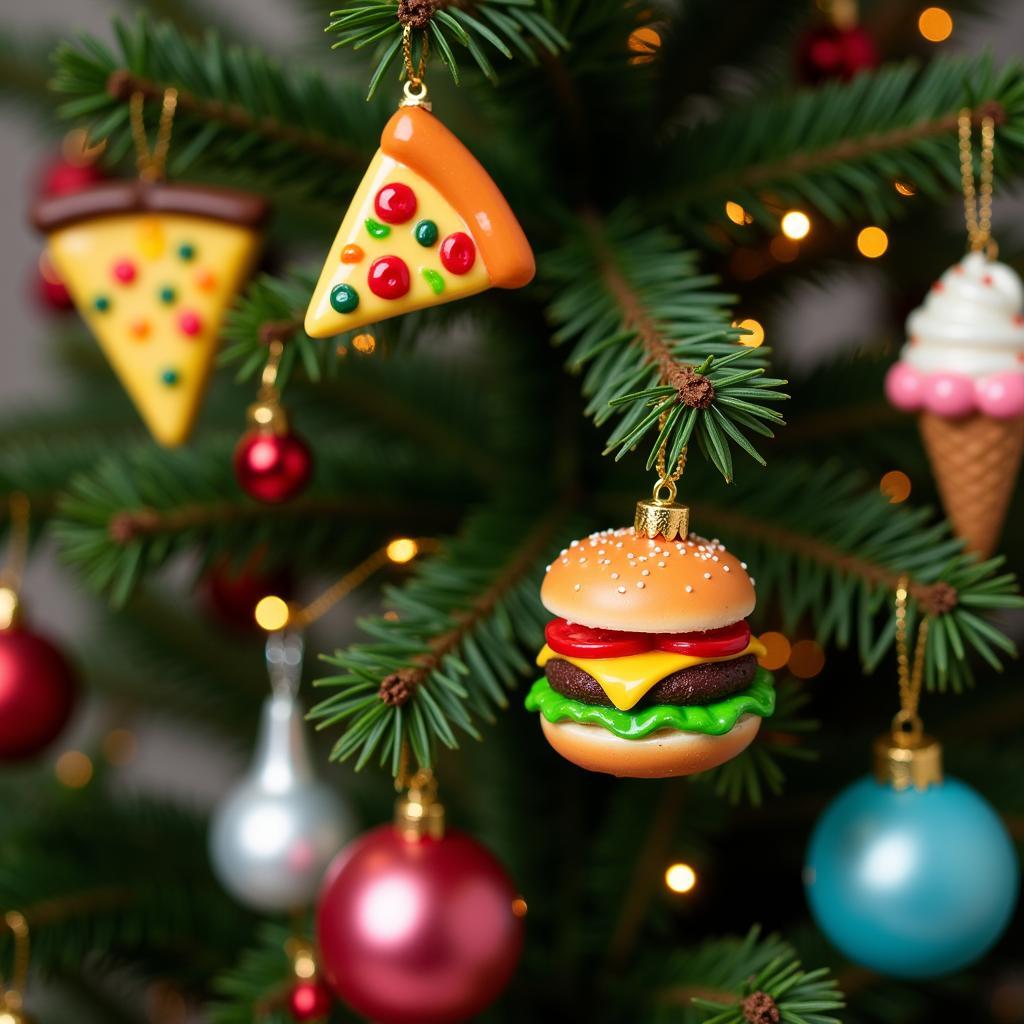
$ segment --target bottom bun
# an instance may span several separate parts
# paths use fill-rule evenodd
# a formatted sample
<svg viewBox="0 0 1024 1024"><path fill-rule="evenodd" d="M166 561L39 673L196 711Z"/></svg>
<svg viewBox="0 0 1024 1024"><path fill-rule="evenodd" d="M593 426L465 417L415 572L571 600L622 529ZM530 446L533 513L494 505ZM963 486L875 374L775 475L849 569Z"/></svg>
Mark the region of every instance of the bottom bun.
<svg viewBox="0 0 1024 1024"><path fill-rule="evenodd" d="M730 731L719 736L700 733L661 729L642 739L634 740L620 738L601 726L586 725L566 720L551 722L540 716L543 732L550 745L566 759L585 769L622 777L643 778L659 778L690 775L709 770L735 757L750 745L759 730L762 720L758 715L744 714Z"/></svg>

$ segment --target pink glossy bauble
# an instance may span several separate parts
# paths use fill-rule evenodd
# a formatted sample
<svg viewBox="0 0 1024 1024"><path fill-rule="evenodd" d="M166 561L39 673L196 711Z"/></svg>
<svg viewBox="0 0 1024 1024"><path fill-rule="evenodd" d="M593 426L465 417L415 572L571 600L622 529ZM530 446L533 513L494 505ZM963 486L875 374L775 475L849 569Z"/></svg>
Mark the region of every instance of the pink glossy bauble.
<svg viewBox="0 0 1024 1024"><path fill-rule="evenodd" d="M979 411L994 418L1005 419L1014 418L1024 414L1024 373L992 374L977 381L975 387L976 399Z"/></svg>
<svg viewBox="0 0 1024 1024"><path fill-rule="evenodd" d="M380 826L344 848L328 871L317 904L317 927L321 970L340 999L376 1024L453 1024L473 1018L499 997L514 973L522 945L522 921L513 911L516 894L510 879L496 859L474 839L454 831L439 839L406 840L390 825Z"/></svg>
<svg viewBox="0 0 1024 1024"><path fill-rule="evenodd" d="M304 440L295 433L276 434L253 429L242 436L235 450L234 461L236 476L241 487L250 497L262 502L272 504L285 502L299 494L307 485L312 474L313 464L312 453Z"/></svg>
<svg viewBox="0 0 1024 1024"><path fill-rule="evenodd" d="M0 761L15 761L30 758L44 749L62 732L74 708L77 689L74 673L61 652L48 640L20 626L0 631Z"/></svg>
<svg viewBox="0 0 1024 1024"><path fill-rule="evenodd" d="M797 67L800 80L808 85L815 85L831 79L849 80L860 71L877 67L880 61L878 50L872 37L861 25L843 29L831 24L821 24L810 29L801 37L797 52Z"/></svg>
<svg viewBox="0 0 1024 1024"><path fill-rule="evenodd" d="M895 407L904 411L915 411L921 407L924 399L922 379L920 374L910 366L902 362L897 362L889 370L885 378L885 393L890 403Z"/></svg>
<svg viewBox="0 0 1024 1024"><path fill-rule="evenodd" d="M975 390L973 380L962 374L941 372L928 375L924 381L924 397L926 407L932 412L940 416L951 417L963 417L975 411Z"/></svg>
<svg viewBox="0 0 1024 1024"><path fill-rule="evenodd" d="M325 984L317 979L300 980L289 994L288 1005L291 1014L296 1022L316 1022L325 1020L330 1013L333 1001L330 991Z"/></svg>

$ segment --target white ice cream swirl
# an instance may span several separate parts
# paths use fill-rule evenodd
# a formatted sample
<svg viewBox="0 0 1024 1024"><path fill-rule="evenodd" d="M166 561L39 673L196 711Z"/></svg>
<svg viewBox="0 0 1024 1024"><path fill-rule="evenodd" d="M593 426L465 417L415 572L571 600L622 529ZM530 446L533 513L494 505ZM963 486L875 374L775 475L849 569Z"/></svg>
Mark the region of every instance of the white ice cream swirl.
<svg viewBox="0 0 1024 1024"><path fill-rule="evenodd" d="M901 353L901 359L921 373L957 373L976 378L998 373L1024 373L1024 287L1019 276L1008 265L988 260L982 252L971 252L963 260L946 271L930 292L922 306L910 314L907 323L908 341Z"/></svg>

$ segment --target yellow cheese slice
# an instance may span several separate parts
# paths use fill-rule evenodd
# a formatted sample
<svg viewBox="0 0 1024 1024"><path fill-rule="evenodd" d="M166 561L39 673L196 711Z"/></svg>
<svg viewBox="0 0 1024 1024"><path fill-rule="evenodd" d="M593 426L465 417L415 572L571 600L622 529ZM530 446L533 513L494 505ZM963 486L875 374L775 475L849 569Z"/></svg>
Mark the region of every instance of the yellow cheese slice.
<svg viewBox="0 0 1024 1024"><path fill-rule="evenodd" d="M84 219L53 231L48 237L51 261L155 439L165 446L179 445L188 438L212 369L224 314L237 293L257 252L260 236L247 226L206 217L144 211Z"/></svg>
<svg viewBox="0 0 1024 1024"><path fill-rule="evenodd" d="M763 656L766 652L764 645L752 636L750 642L743 652L731 656L706 658L653 650L642 654L623 657L600 659L575 658L557 653L545 644L537 658L537 665L542 668L552 659L563 660L579 668L596 679L616 708L623 711L631 709L661 680L674 673L703 663L727 661L749 654Z"/></svg>

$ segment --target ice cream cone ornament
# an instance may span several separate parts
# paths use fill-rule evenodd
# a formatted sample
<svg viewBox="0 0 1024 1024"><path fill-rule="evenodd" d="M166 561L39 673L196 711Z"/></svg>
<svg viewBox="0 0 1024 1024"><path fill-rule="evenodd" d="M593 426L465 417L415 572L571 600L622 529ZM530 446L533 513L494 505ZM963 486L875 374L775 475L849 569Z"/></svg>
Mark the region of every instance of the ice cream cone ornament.
<svg viewBox="0 0 1024 1024"><path fill-rule="evenodd" d="M969 549L987 558L996 548L1024 450L1024 285L1014 270L997 260L997 246L991 235L992 174L995 129L992 116L983 117L979 183L975 186L971 140L972 114L965 109L959 119L960 151L969 252L934 284L921 307L910 314L907 322L908 340L886 378L886 394L895 407L918 414L920 428L947 515Z"/></svg>

